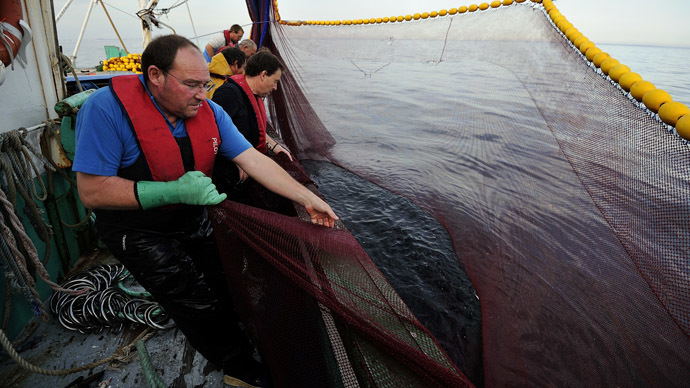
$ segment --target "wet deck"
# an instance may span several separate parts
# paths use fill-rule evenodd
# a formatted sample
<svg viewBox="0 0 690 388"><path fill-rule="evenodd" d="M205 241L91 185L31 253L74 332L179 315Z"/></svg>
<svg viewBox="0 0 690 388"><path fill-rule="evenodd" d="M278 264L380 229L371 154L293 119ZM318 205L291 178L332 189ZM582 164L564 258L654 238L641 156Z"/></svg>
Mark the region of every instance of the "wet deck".
<svg viewBox="0 0 690 388"><path fill-rule="evenodd" d="M28 325L15 347L20 356L29 363L45 370L63 370L87 365L110 357L119 347L130 344L146 327L135 324L130 325L120 332L104 331L94 334L85 334L65 329L53 317L46 323L38 316ZM136 346L131 348L131 361L117 365L109 363L68 375L58 376L45 375L31 372L17 364L4 350L0 352L0 387L29 388L55 387L60 388L71 386L76 387L147 387L144 370L137 354ZM175 328L163 331L156 331L145 343L151 363L157 374L167 387L187 388L198 387L223 387L223 373L212 366L197 352L192 348L179 330ZM105 252L86 262L82 260L76 264L73 273L96 264L112 262L114 259ZM103 371L102 375L86 384L80 385L71 385L79 378L86 379Z"/></svg>
<svg viewBox="0 0 690 388"><path fill-rule="evenodd" d="M115 352L118 346L130 344L144 328L136 324L118 333L83 334L66 330L54 319L46 323L39 318L31 324L37 323L35 331L16 348L20 356L28 362L41 368L49 370L62 370L89 364L107 358ZM167 387L223 387L222 372L214 369L205 359L188 344L184 336L176 329L157 332L145 342L153 367ZM21 388L52 387L66 387L81 376L85 379L104 370L103 376L83 387L147 387L143 368L137 355L131 361L116 368L106 364L87 370L64 376L51 376L33 373L21 367L4 352L0 364L0 386ZM136 354L136 347L131 350ZM104 380L107 384L99 385Z"/></svg>

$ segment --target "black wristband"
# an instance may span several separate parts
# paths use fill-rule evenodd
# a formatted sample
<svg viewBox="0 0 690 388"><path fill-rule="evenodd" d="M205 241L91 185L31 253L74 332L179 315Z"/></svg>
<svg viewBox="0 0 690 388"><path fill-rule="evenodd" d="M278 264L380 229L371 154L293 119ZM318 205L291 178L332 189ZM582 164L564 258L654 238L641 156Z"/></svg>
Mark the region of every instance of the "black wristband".
<svg viewBox="0 0 690 388"><path fill-rule="evenodd" d="M133 186L135 199L136 199L140 210L143 210L142 203L141 205L140 199L138 193L138 189L137 184L138 186L138 181L135 181Z"/></svg>

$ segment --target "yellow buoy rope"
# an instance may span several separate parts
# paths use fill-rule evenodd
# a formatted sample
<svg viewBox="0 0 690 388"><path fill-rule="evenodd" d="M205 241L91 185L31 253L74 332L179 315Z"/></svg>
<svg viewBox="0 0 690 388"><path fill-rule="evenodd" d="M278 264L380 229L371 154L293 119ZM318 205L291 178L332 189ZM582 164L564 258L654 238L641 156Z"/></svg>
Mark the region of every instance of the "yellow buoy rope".
<svg viewBox="0 0 690 388"><path fill-rule="evenodd" d="M601 50L581 32L576 29L557 8L551 0L531 0L531 3L524 4L535 8L540 7L553 26L587 62L600 71L604 77L608 77L615 85L633 101L637 103L642 102L649 112L655 114L663 104L672 101L671 97L665 92L654 88L638 74L633 72L630 68ZM490 12L495 9L516 4L523 4L527 0L507 0L499 1L495 0L490 3L473 4L456 8L388 17L365 19L329 21L283 21L280 17L278 10L278 1L274 0L274 12L277 21L281 24L296 26L308 25L329 26L393 23L406 22L414 22L431 18L451 16L479 12ZM680 116L668 119L662 119L656 114L655 118L664 123L676 122L686 123L686 120L680 121L682 117L686 116L687 106L674 104L672 116L676 116L676 111ZM647 100L649 104L645 102L644 96L649 93L653 93ZM641 82L640 87L634 86ZM670 112L670 107L665 110Z"/></svg>

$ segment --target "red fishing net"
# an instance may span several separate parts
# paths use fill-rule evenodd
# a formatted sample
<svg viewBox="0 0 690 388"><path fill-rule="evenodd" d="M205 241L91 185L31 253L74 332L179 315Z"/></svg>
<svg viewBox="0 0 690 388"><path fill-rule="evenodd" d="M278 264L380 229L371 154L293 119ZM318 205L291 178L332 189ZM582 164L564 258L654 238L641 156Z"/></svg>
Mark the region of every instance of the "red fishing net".
<svg viewBox="0 0 690 388"><path fill-rule="evenodd" d="M427 330L416 319L349 232L311 224L295 217L294 209L282 208L286 215L228 201L210 210L216 235L230 286L246 321L249 333L258 341L258 348L269 366L274 383L278 386L303 387L346 387L359 385L374 387L457 387L472 386L450 361ZM293 175L299 175L299 167L287 167Z"/></svg>
<svg viewBox="0 0 690 388"><path fill-rule="evenodd" d="M437 218L449 231L457 254L481 299L483 329L485 386L685 386L690 379L690 203L690 151L688 145L581 56L552 24L541 7L526 3L414 22L351 26L273 26L265 42L289 67L270 103L271 119L291 149L301 157L328 160L411 200ZM345 354L360 383L384 381L383 386L459 386L465 382L399 301L349 235L250 208L228 205L215 211L218 220L235 234L220 238L223 251L241 253L242 259L230 260L232 282L251 303L257 337L280 341L269 353L272 361L285 365L279 379L290 386L299 367L323 387L337 374L341 382L351 378L346 369L335 369ZM336 350L324 314L331 316L346 350ZM295 351L308 344L309 349L323 349L329 357Z"/></svg>

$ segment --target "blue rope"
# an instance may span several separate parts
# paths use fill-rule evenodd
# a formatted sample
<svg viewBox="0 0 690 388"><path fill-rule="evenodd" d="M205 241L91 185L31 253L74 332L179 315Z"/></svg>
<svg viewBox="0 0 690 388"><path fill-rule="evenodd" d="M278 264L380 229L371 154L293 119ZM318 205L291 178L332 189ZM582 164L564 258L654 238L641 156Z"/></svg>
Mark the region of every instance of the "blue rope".
<svg viewBox="0 0 690 388"><path fill-rule="evenodd" d="M270 9L270 0L264 0L263 12L263 17L261 18L261 22L265 22L269 21ZM261 47L263 44L264 39L267 33L267 32L269 25L270 24L266 23L264 25L263 23L259 46Z"/></svg>

